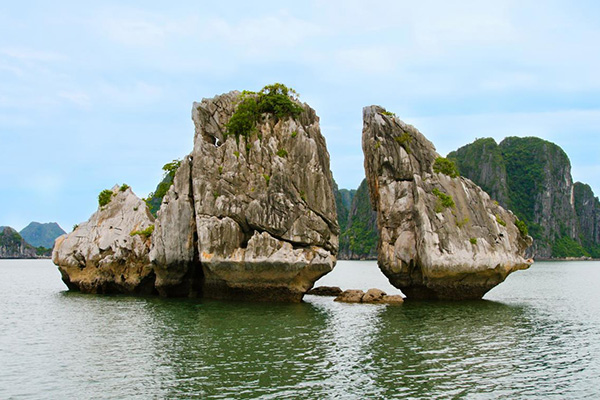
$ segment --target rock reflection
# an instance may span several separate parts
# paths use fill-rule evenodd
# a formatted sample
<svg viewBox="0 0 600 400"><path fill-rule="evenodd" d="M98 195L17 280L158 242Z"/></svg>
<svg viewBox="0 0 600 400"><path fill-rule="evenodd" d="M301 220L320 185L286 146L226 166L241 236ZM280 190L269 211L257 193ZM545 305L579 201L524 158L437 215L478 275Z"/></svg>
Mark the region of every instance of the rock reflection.
<svg viewBox="0 0 600 400"><path fill-rule="evenodd" d="M171 397L242 398L246 397L281 398L296 398L299 391L309 396L322 392L322 372L326 364L326 351L319 339L329 324L327 314L321 310L306 304L258 304L209 301L194 304L188 302L183 308L180 300L165 301L159 299L150 307L154 315L154 326L162 326L161 333L156 339L156 351L164 366L171 369L172 378L161 383Z"/></svg>
<svg viewBox="0 0 600 400"><path fill-rule="evenodd" d="M334 303L331 297L325 297L307 296L307 300L318 307L328 311L327 327L322 333L320 340L325 351L327 363L324 373L325 377L323 383L327 390L322 394L337 398L380 398L383 390L376 382L377 371L380 367L380 360L372 351L373 343L377 340L382 322L380 316L385 309L386 305Z"/></svg>

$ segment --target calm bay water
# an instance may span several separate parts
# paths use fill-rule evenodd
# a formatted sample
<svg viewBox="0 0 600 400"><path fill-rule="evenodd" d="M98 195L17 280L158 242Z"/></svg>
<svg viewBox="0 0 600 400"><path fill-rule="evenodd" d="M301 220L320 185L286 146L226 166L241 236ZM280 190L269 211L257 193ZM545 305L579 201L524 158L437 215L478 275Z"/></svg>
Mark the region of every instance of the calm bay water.
<svg viewBox="0 0 600 400"><path fill-rule="evenodd" d="M67 292L54 265L50 261L1 260L0 269L0 399L245 398L279 399L284 398L430 399L435 398L516 398L571 399L600 397L600 262L538 262L526 271L517 272L486 295L483 302L408 302L401 306L338 304L330 298L306 296L303 304L261 304L192 300L83 295ZM396 294L378 270L375 262L341 262L332 273L324 277L318 284L334 284L345 289L377 287Z"/></svg>

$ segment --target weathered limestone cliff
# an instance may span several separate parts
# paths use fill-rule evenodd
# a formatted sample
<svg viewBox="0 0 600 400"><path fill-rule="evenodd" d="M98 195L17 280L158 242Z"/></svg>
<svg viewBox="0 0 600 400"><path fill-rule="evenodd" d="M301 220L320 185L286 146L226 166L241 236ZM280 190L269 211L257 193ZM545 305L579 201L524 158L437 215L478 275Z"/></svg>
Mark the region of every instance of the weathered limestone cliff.
<svg viewBox="0 0 600 400"><path fill-rule="evenodd" d="M570 160L564 151L555 144L536 137L508 137L498 144L491 138L479 139L450 153L447 157L455 161L461 174L471 179L485 190L504 207L511 208L520 219L525 221L534 240L534 244L528 251L529 255L539 258L587 256L594 253L599 242L594 237L594 232L600 230L593 202L594 195L590 188L584 189L584 185L578 187L572 182Z"/></svg>
<svg viewBox="0 0 600 400"><path fill-rule="evenodd" d="M369 197L369 191L367 183L364 178L353 197L349 209L345 229L341 232L338 259L342 260L373 260L377 259L377 245L378 241L377 220L377 213L373 211Z"/></svg>
<svg viewBox="0 0 600 400"><path fill-rule="evenodd" d="M27 243L19 233L11 227L5 226L0 227L0 259L5 258L23 258L27 259L32 258L37 258L36 248Z"/></svg>
<svg viewBox="0 0 600 400"><path fill-rule="evenodd" d="M157 276L156 287L163 295L286 301L299 301L318 278L332 270L336 260L339 230L333 193L333 182L324 138L321 134L317 114L307 105L294 101L299 110L298 116L277 117L275 113L263 112L252 130L246 135L227 134L227 125L242 100L259 94L243 95L238 92L231 92L193 105L192 116L195 126L194 150L182 162L174 177L174 184L163 199L157 218L151 254Z"/></svg>
<svg viewBox="0 0 600 400"><path fill-rule="evenodd" d="M596 258L600 258L600 201L594 194L590 186L577 181L574 185L574 205L576 213L578 217L580 234L584 247L589 251L591 256Z"/></svg>
<svg viewBox="0 0 600 400"><path fill-rule="evenodd" d="M531 237L524 235L515 224L516 217L491 200L488 194L468 179L456 177L438 157L434 147L420 132L377 105L363 109L363 132L362 143L365 156L365 168L373 208L378 212L377 221L380 234L378 249L378 261L380 268L394 286L400 288L408 299L478 299L514 271L527 268L532 263L522 257L526 249L532 242Z"/></svg>
<svg viewBox="0 0 600 400"><path fill-rule="evenodd" d="M61 236L56 239L52 256L53 261L59 268L63 280L69 289L90 293L127 293L150 294L155 292L154 285L155 277L149 257L150 237L154 221L144 201L140 199L127 187L114 186L109 203L101 207L85 222L80 224L70 233Z"/></svg>

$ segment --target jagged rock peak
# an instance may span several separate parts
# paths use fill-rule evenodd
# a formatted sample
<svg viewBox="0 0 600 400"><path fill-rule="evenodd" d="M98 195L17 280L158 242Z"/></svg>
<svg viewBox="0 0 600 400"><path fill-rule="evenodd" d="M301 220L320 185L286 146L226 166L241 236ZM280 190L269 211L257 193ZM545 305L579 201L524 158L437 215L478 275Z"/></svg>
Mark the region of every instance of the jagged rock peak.
<svg viewBox="0 0 600 400"><path fill-rule="evenodd" d="M523 254L533 240L520 231L516 224L516 217L490 199L489 195L468 179L456 176L451 167L435 150L435 146L415 128L403 122L393 114L378 106L370 106L363 109L363 129L362 144L365 157L365 168L373 208L377 211L377 222L380 234L378 249L378 265L393 285L401 289L408 298L457 299L481 298L487 291L504 280L509 273L529 267L531 261L525 260Z"/></svg>
<svg viewBox="0 0 600 400"><path fill-rule="evenodd" d="M116 186L109 191L104 191L105 201L88 220L76 226L72 232L61 236L56 239L52 257L54 263L58 266L64 282L70 289L90 293L134 293L149 294L154 293L154 273L149 257L149 252L154 220L144 201L137 197L128 186Z"/></svg>
<svg viewBox="0 0 600 400"><path fill-rule="evenodd" d="M259 112L247 121L252 128L243 134L231 134L230 124L237 110L260 98L260 94L250 94L234 91L193 104L192 117L195 127L194 150L185 159L175 175L174 183L164 199L157 217L156 231L151 256L156 266L158 290L165 295L202 295L206 297L263 300L299 301L316 280L334 267L339 233L328 154L324 137L320 133L319 120L314 110L292 97L293 115L278 115L274 112Z"/></svg>

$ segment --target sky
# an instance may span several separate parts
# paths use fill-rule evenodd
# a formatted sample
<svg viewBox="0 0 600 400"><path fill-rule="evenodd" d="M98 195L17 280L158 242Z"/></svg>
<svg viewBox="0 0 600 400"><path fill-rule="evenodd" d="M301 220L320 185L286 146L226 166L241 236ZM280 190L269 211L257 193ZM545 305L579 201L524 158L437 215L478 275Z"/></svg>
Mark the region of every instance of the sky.
<svg viewBox="0 0 600 400"><path fill-rule="evenodd" d="M560 145L571 159L573 179L590 184L596 195L600 194L600 3L589 1L376 1L174 1L101 1L25 1L3 2L0 12L0 223L20 230L32 221L57 222L67 231L96 211L99 191L126 182L140 198L154 190L162 175L162 165L192 152L191 103L233 90L257 90L276 81L294 88L317 112L330 154L332 172L340 188L356 188L364 176L361 142L362 107L373 104L382 105L427 135L442 155L482 137L537 136Z"/></svg>

